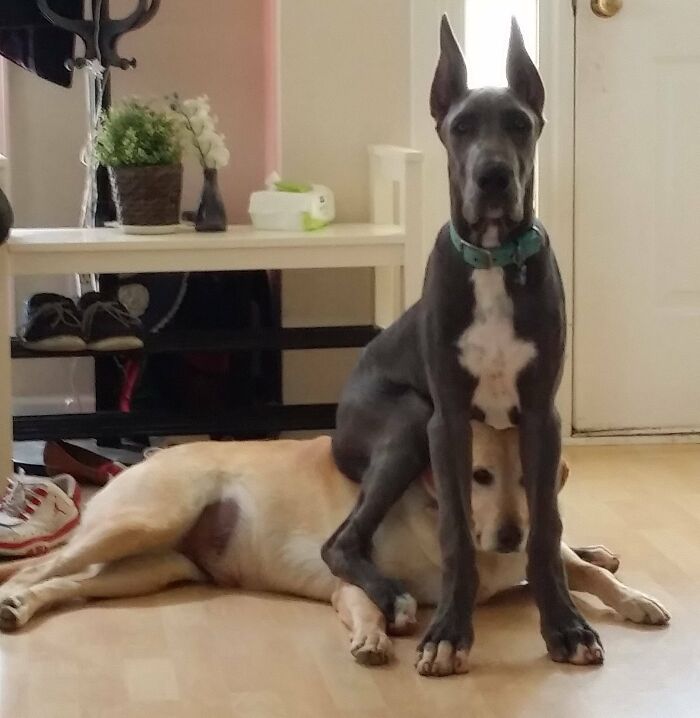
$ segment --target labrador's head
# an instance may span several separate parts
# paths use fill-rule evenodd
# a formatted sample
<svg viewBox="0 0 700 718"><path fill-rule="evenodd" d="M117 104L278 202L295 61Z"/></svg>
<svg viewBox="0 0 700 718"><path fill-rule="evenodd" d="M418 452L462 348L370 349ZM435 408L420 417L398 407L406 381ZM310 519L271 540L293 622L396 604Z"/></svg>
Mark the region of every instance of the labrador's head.
<svg viewBox="0 0 700 718"><path fill-rule="evenodd" d="M505 553L524 551L529 537L529 513L519 453L519 438L517 429L497 430L475 420L472 424L473 438L473 472L471 484L472 532L477 550ZM563 487L569 473L568 464L562 459L559 472L559 490ZM425 476L426 489L436 498L435 484L432 476Z"/></svg>

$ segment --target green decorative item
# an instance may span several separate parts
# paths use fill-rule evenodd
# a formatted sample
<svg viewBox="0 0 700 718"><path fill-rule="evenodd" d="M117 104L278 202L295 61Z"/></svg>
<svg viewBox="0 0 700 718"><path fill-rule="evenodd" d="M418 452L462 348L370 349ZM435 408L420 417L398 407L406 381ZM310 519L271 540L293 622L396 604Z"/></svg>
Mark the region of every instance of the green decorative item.
<svg viewBox="0 0 700 718"><path fill-rule="evenodd" d="M117 105L107 112L101 120L95 144L95 153L97 160L108 168L119 221L124 226L144 226L175 225L179 223L182 180L182 148L179 129L169 113L157 110L137 100L130 100Z"/></svg>
<svg viewBox="0 0 700 718"><path fill-rule="evenodd" d="M311 192L313 188L312 184L304 183L298 183L281 180L274 183L275 190L283 192L300 193Z"/></svg>
<svg viewBox="0 0 700 718"><path fill-rule="evenodd" d="M324 185L282 179L274 171L266 180L266 189L251 193L249 204L249 212L253 225L258 229L288 231L312 231L320 229L332 222L335 217L335 204L333 192Z"/></svg>

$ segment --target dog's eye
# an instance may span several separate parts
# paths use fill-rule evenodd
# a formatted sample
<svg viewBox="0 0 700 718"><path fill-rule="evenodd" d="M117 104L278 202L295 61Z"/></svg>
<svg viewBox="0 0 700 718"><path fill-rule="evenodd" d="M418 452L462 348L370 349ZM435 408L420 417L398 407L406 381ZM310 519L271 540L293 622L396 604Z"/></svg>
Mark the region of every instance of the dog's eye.
<svg viewBox="0 0 700 718"><path fill-rule="evenodd" d="M531 123L526 114L520 112L516 112L507 115L505 124L507 129L519 132L529 131L531 128Z"/></svg>
<svg viewBox="0 0 700 718"><path fill-rule="evenodd" d="M461 116L454 121L452 127L453 132L459 135L467 134L473 132L476 124L475 119L469 116Z"/></svg>
<svg viewBox="0 0 700 718"><path fill-rule="evenodd" d="M475 482L481 485L487 486L492 484L494 479L493 474L488 470L484 468L476 468L473 473L473 478Z"/></svg>

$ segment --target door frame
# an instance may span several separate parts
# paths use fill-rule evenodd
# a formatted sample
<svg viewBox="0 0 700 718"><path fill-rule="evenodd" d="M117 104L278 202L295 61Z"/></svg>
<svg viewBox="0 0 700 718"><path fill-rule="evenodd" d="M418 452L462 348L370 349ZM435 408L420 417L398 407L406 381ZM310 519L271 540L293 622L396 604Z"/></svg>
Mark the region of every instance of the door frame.
<svg viewBox="0 0 700 718"><path fill-rule="evenodd" d="M562 435L566 438L574 437L573 416L573 353L574 251L574 175L575 101L575 0L564 2L560 0L538 0L538 43L539 67L547 93L545 113L547 123L538 146L538 210L552 240L563 281L566 303L567 336L563 374L557 399L562 425Z"/></svg>

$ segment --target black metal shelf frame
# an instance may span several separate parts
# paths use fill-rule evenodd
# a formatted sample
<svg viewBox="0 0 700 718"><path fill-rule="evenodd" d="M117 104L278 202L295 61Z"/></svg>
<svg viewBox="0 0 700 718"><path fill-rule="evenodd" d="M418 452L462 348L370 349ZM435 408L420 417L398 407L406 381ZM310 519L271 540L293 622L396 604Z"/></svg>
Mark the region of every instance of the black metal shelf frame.
<svg viewBox="0 0 700 718"><path fill-rule="evenodd" d="M123 437L201 434L226 435L260 435L299 430L328 430L334 428L336 404L315 404L293 405L268 404L243 406L216 415L204 413L182 416L164 412L136 412L100 411L96 413L19 416L13 417L13 434L16 441ZM162 353L237 351L257 349L298 350L363 347L379 333L380 329L372 325L289 328L233 332L171 332L148 336L142 350L120 354L133 356ZM37 352L25 348L18 339L12 338L12 357L16 359L53 358L76 356L102 357L121 353L91 352L57 353Z"/></svg>
<svg viewBox="0 0 700 718"><path fill-rule="evenodd" d="M104 438L116 436L160 436L202 434L225 435L258 435L300 430L326 430L334 428L336 404L314 404L310 405L276 405L241 407L224 413L177 416L163 412L102 412L95 414L68 414L21 416L12 418L15 441L25 441L55 439L65 439Z"/></svg>
<svg viewBox="0 0 700 718"><path fill-rule="evenodd" d="M251 331L227 332L206 332L198 331L176 332L166 332L147 336L144 349L130 352L73 352L69 353L39 352L27 348L16 338L12 338L12 357L24 359L39 358L55 358L75 356L87 356L100 357L127 354L131 355L164 353L245 351L259 349L298 350L333 348L359 348L364 346L381 331L373 325L352 325L346 326L312 327L269 329L258 329Z"/></svg>

